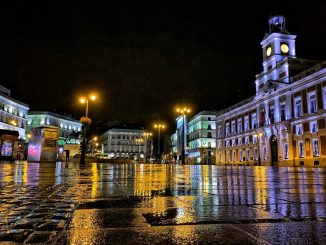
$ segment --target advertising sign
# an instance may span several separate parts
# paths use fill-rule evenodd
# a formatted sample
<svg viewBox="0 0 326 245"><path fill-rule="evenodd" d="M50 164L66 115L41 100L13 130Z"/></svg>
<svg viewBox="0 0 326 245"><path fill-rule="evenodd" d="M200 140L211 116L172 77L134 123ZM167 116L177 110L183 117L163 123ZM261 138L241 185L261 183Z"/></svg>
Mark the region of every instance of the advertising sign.
<svg viewBox="0 0 326 245"><path fill-rule="evenodd" d="M3 141L1 147L1 155L7 157L11 157L13 154L13 142L11 141Z"/></svg>

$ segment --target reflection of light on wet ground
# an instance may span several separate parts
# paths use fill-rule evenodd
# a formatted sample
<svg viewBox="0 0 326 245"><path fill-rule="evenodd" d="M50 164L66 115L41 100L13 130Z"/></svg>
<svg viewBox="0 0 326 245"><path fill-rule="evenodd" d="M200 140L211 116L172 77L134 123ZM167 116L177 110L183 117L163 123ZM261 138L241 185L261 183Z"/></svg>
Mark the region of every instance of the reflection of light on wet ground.
<svg viewBox="0 0 326 245"><path fill-rule="evenodd" d="M62 196L67 203L75 202L79 204L70 225L71 230L69 243L76 244L96 244L102 235L103 229L108 229L132 227L163 227L170 226L169 235L173 237L169 241L191 241L197 239L198 224L243 223L257 224L283 222L293 219L297 222L305 219L316 220L326 218L326 171L319 169L294 168L250 167L222 167L202 165L120 164L110 164L98 163L86 164L86 168L80 168L78 164L52 163L33 163L21 162L16 164L0 163L0 212L9 214L2 221L8 222L21 216L20 210L23 198L27 196L40 202L45 198L53 197L54 207ZM260 233L272 232L275 227L270 225L260 225ZM13 207L19 209L14 211Z"/></svg>
<svg viewBox="0 0 326 245"><path fill-rule="evenodd" d="M97 164L95 163L93 163L91 168L92 178L91 176L92 186L91 197L94 198L97 196L98 189L99 183L99 178Z"/></svg>

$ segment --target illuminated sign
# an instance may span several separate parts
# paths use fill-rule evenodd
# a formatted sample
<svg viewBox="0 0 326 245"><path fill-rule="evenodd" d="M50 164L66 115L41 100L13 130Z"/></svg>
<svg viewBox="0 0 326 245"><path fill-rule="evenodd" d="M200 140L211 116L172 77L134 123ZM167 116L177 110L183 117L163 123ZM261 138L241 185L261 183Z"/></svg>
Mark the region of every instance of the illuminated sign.
<svg viewBox="0 0 326 245"><path fill-rule="evenodd" d="M2 143L1 150L1 154L2 156L11 157L13 154L13 142L11 141L3 141Z"/></svg>

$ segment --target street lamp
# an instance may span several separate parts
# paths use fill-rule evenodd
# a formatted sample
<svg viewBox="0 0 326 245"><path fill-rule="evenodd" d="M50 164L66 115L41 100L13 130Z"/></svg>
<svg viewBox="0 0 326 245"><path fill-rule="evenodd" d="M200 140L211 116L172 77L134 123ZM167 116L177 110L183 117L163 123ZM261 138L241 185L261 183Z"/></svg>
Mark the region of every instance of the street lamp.
<svg viewBox="0 0 326 245"><path fill-rule="evenodd" d="M79 102L83 104L86 104L86 108L85 117L82 117L80 121L82 122L83 126L83 138L81 147L81 151L80 164L83 165L85 164L86 148L86 125L91 123L90 117L89 119L88 116L88 106L89 100L94 101L97 99L95 95L91 95L88 97L83 97L79 98Z"/></svg>
<svg viewBox="0 0 326 245"><path fill-rule="evenodd" d="M190 108L186 107L179 107L181 108L177 108L176 111L180 116L182 116L183 121L182 126L182 138L181 143L182 141L181 150L182 160L182 164L185 164L185 156L184 139L184 133L185 121L185 117L187 113L188 115L191 111Z"/></svg>
<svg viewBox="0 0 326 245"><path fill-rule="evenodd" d="M164 129L165 127L165 125L161 123L157 123L159 124L154 124L154 128L157 129L158 129L158 146L157 153L159 160L160 158L160 133L161 129Z"/></svg>
<svg viewBox="0 0 326 245"><path fill-rule="evenodd" d="M261 163L260 150L260 139L263 134L260 132L258 133L256 133L253 135L256 139L257 137L258 152L258 164L260 167Z"/></svg>
<svg viewBox="0 0 326 245"><path fill-rule="evenodd" d="M94 143L93 142L95 142L95 146L98 146L97 139L99 139L95 136L94 138L93 136L92 144L91 143L92 149L92 154L94 154Z"/></svg>
<svg viewBox="0 0 326 245"><path fill-rule="evenodd" d="M137 138L136 141L137 142L139 147L138 152L138 164L140 161L140 146L143 141L144 141L143 138Z"/></svg>
<svg viewBox="0 0 326 245"><path fill-rule="evenodd" d="M152 135L152 133L150 132L144 132L144 134L146 141L146 146L145 150L146 148L145 153L145 164L147 161L147 156L148 144L148 140ZM152 157L152 154L149 156ZM150 148L152 148L151 145ZM152 141L151 142L152 144Z"/></svg>
<svg viewBox="0 0 326 245"><path fill-rule="evenodd" d="M18 126L17 125L17 122L14 120L12 120L11 123L13 126L13 130L14 132L14 127Z"/></svg>

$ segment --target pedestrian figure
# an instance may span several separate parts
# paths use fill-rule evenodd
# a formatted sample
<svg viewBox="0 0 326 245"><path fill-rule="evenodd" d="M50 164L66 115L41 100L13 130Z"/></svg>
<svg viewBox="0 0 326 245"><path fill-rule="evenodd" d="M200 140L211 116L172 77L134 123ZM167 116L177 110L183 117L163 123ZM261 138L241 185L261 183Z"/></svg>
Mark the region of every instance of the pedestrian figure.
<svg viewBox="0 0 326 245"><path fill-rule="evenodd" d="M66 162L70 162L69 161L70 150L65 150L66 154Z"/></svg>

